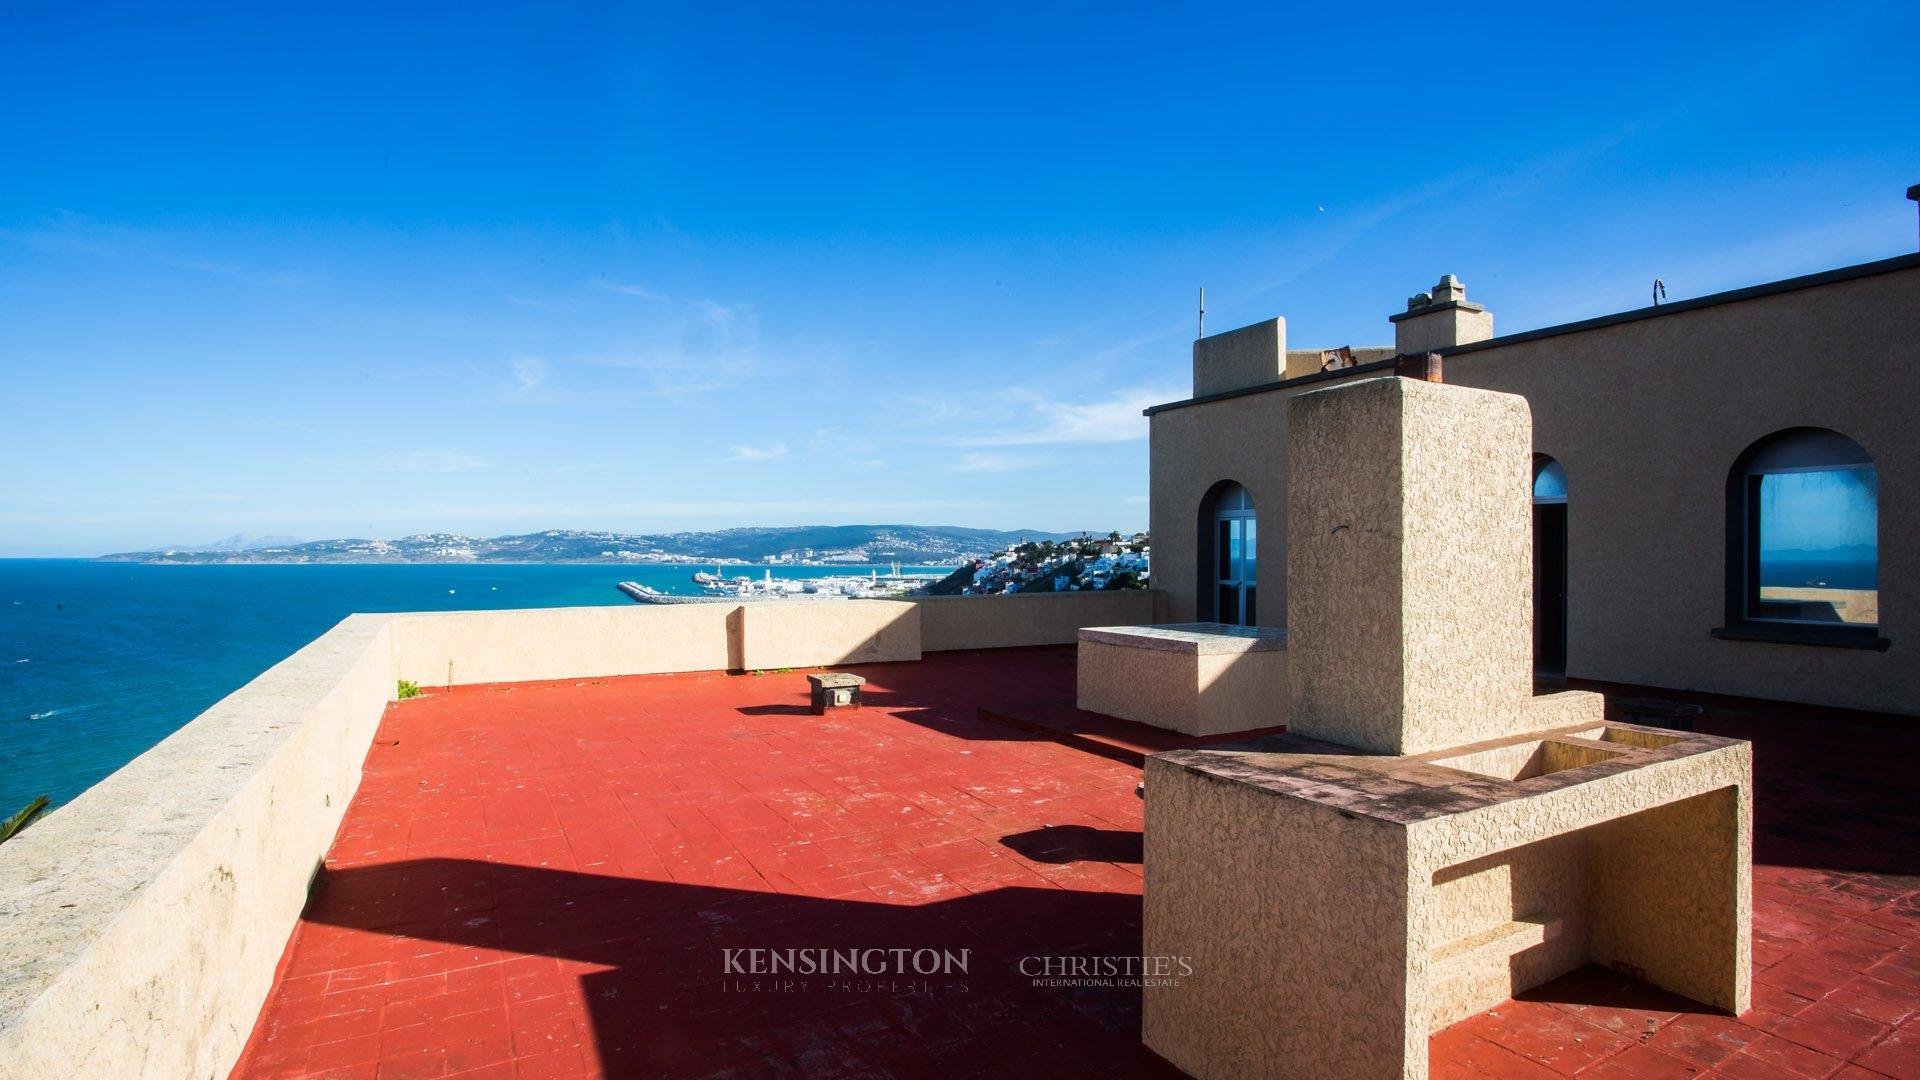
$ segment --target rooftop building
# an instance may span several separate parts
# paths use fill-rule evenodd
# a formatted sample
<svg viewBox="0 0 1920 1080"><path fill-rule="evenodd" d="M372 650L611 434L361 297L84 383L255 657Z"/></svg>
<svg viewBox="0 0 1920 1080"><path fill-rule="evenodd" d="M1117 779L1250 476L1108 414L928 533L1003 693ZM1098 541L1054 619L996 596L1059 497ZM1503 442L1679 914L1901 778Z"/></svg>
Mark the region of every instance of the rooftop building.
<svg viewBox="0 0 1920 1080"><path fill-rule="evenodd" d="M1532 626L1538 670L1618 684L1702 691L1906 714L1920 713L1920 670L1888 647L1908 634L1915 607L1898 600L1920 575L1920 549L1900 539L1920 533L1920 503L1902 496L1898 478L1920 474L1920 441L1914 438L1906 403L1919 397L1920 255L1909 255L1558 326L1494 337L1491 312L1466 300L1466 287L1450 275L1391 317L1398 356L1432 353L1443 359L1446 383L1521 395L1532 412L1536 574ZM1195 341L1193 397L1151 408L1151 516L1157 620L1243 622L1284 629L1287 609L1285 403L1296 395L1393 370L1393 357L1321 371L1298 368L1279 319ZM1273 570L1257 582L1221 556L1220 523L1257 530L1259 563Z"/></svg>

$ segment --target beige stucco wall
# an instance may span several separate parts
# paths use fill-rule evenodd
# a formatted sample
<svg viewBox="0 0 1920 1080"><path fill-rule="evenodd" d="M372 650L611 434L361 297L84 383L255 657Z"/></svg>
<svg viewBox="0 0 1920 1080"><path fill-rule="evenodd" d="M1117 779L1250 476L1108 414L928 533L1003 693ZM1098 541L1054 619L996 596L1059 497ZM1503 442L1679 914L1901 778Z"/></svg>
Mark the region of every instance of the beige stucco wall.
<svg viewBox="0 0 1920 1080"><path fill-rule="evenodd" d="M1154 597L1146 590L1111 590L1107 591L920 598L913 601L920 611L922 648L927 651L1064 644L1076 642L1080 627L1152 623Z"/></svg>
<svg viewBox="0 0 1920 1080"><path fill-rule="evenodd" d="M688 671L738 669L743 666L730 637L729 620L737 618L738 604L648 605L615 606L408 614L396 617L393 633L397 677L432 686Z"/></svg>
<svg viewBox="0 0 1920 1080"><path fill-rule="evenodd" d="M1144 589L1106 592L843 601L619 606L408 614L395 617L393 636L397 677L435 686L708 670L738 670L919 659L921 652L1072 643L1080 626L1151 622L1153 599Z"/></svg>
<svg viewBox="0 0 1920 1080"><path fill-rule="evenodd" d="M1470 351L1446 360L1448 382L1521 394L1533 405L1535 450L1558 458L1568 475L1569 582L1568 673L1580 677L1896 712L1920 713L1920 667L1909 653L1920 644L1920 446L1911 410L1920 397L1920 269L1912 269L1536 341ZM1880 471L1880 632L1894 644L1885 652L1719 640L1707 633L1724 622L1724 481L1734 460L1757 439L1793 426L1825 427L1849 436L1872 454Z"/></svg>
<svg viewBox="0 0 1920 1080"><path fill-rule="evenodd" d="M359 781L361 765L384 707L394 692L388 617L353 616L225 699L140 757L0 848L0 1078L221 1077L232 1067L267 994L288 934L305 902L309 882Z"/></svg>
<svg viewBox="0 0 1920 1080"><path fill-rule="evenodd" d="M1279 381L1284 376L1286 364L1286 336L1285 319L1276 318L1194 340L1192 350L1193 394L1199 396Z"/></svg>
<svg viewBox="0 0 1920 1080"><path fill-rule="evenodd" d="M857 601L789 601L741 605L741 667L748 670L918 660L922 650L919 607L907 601L865 600Z"/></svg>
<svg viewBox="0 0 1920 1080"><path fill-rule="evenodd" d="M1261 626L1284 627L1287 601L1283 533L1286 499L1284 404L1290 396L1326 385L1310 383L1305 386L1216 401L1156 414L1150 418L1150 527L1153 543L1154 622L1192 622L1212 613L1196 611L1199 521L1205 496L1216 483L1227 480L1238 482L1250 493L1258 516L1260 572L1256 622Z"/></svg>
<svg viewBox="0 0 1920 1080"><path fill-rule="evenodd" d="M1533 410L1534 450L1561 460L1569 480L1569 676L1920 715L1920 667L1906 655L1920 638L1920 443L1909 415L1920 394L1920 267L1524 342L1469 347L1446 358L1446 382L1521 394ZM1784 427L1827 427L1853 438L1873 455L1880 471L1881 633L1894 643L1888 652L1719 640L1708 634L1724 622L1725 480L1733 461L1753 442ZM1231 478L1248 487L1260 514L1260 623L1285 625L1276 571L1284 562L1284 404L1287 397L1325 384L1310 384L1159 412L1151 418L1151 518L1157 622L1193 619L1198 505L1212 483Z"/></svg>

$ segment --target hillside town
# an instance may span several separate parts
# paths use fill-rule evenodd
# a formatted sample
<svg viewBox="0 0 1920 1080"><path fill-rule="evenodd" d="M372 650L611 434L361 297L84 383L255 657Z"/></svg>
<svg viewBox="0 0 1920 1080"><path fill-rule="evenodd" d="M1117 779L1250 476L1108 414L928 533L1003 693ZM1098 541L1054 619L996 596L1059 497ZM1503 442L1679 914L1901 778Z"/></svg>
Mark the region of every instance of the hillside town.
<svg viewBox="0 0 1920 1080"><path fill-rule="evenodd" d="M926 590L929 595L976 595L1142 589L1148 586L1151 548L1147 532L1124 537L1116 530L1103 538L1088 536L1059 540L1022 541L992 555L974 559Z"/></svg>
<svg viewBox="0 0 1920 1080"><path fill-rule="evenodd" d="M421 533L390 540L350 538L302 541L287 537L251 538L240 534L211 544L101 555L103 561L145 563L617 563L623 565L706 565L717 561L782 566L961 565L1025 540L1065 540L1074 534L952 526L874 525L761 526L661 534L635 534L597 530L554 529L533 533L480 537L449 533Z"/></svg>

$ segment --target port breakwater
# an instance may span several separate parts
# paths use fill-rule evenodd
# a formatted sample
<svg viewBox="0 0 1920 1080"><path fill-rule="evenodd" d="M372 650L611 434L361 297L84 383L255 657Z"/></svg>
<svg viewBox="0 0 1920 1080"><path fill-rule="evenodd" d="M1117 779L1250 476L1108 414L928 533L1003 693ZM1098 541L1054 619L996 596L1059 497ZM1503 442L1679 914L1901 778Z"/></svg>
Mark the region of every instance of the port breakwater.
<svg viewBox="0 0 1920 1080"><path fill-rule="evenodd" d="M620 591L639 603L668 605L677 604L696 604L737 603L743 598L723 595L673 595L650 589L638 583L630 581L621 581L616 585Z"/></svg>

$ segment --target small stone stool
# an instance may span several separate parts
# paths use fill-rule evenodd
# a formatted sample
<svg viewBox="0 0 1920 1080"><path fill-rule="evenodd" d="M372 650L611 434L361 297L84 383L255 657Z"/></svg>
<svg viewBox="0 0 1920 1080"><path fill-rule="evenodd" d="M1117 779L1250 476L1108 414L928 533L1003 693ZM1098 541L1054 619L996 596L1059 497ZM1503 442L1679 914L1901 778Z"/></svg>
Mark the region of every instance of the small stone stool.
<svg viewBox="0 0 1920 1080"><path fill-rule="evenodd" d="M862 687L866 681L863 677L846 673L827 672L807 676L811 691L811 705L813 713L823 715L830 709L844 707L859 707L861 703Z"/></svg>

